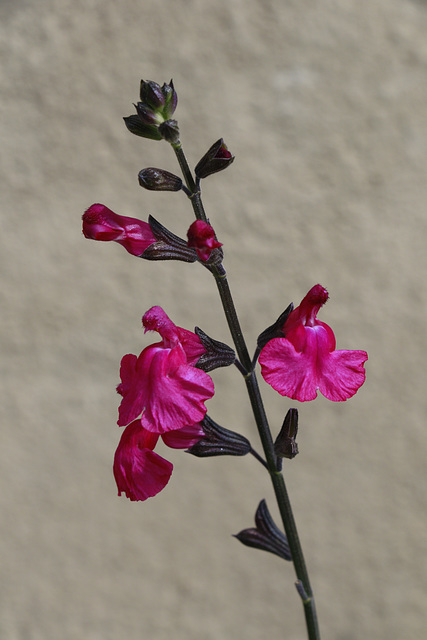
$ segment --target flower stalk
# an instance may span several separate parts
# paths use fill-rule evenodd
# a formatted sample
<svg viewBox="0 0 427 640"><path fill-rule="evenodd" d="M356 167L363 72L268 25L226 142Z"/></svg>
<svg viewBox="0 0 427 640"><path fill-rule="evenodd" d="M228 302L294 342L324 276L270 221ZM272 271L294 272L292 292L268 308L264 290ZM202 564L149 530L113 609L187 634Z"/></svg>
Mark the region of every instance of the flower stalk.
<svg viewBox="0 0 427 640"><path fill-rule="evenodd" d="M296 525L283 474L277 468L277 459L274 449L274 445L267 417L260 392L254 366L251 360L240 324L229 285L226 271L222 264L210 268L215 279L228 325L235 347L238 358L246 373L244 377L252 409L265 456L267 468L271 478L279 510L289 545L291 555L297 578L307 596L303 601L307 632L309 640L320 640L320 636L314 598ZM206 216L203 205L200 191L193 178L181 144L178 149L174 147L187 187L191 193L191 200L196 218L206 221Z"/></svg>

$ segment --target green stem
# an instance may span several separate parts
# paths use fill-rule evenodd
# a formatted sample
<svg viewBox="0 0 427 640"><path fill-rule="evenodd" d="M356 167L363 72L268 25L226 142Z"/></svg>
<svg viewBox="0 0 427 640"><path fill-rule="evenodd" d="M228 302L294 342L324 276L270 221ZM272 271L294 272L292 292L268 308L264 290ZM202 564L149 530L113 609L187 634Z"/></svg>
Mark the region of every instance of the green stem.
<svg viewBox="0 0 427 640"><path fill-rule="evenodd" d="M307 596L303 601L307 630L309 640L320 640L320 636L314 598L296 525L284 478L281 472L277 471L276 457L274 453L274 446L255 372L253 369L245 378L246 385L261 441L280 513L287 538L297 578L301 581ZM240 361L246 366L250 360L226 277L224 272L219 280L215 275L227 320Z"/></svg>
<svg viewBox="0 0 427 640"><path fill-rule="evenodd" d="M240 363L247 372L244 378L265 456L266 466L270 475L275 493L278 506L287 538L297 578L302 588L298 591L304 595L302 599L306 621L308 640L320 640L314 598L292 510L283 475L277 468L277 463L273 441L256 376L240 325L228 282L226 272L222 265L217 266L213 265L210 269L216 282L224 311ZM207 220L203 206L199 189L194 180L185 157L180 141L173 146L185 180L187 187L191 193L190 199L197 219Z"/></svg>
<svg viewBox="0 0 427 640"><path fill-rule="evenodd" d="M191 193L190 199L197 219L207 222L207 218L202 204L200 191L194 180L180 142L173 145L172 146L174 150L182 171L185 182L187 187Z"/></svg>

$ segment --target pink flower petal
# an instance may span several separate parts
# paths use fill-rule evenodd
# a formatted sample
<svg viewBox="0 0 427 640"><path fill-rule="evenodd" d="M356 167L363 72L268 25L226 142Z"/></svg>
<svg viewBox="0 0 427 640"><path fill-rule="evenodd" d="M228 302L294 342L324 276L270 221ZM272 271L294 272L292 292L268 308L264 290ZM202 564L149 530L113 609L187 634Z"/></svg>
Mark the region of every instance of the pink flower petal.
<svg viewBox="0 0 427 640"><path fill-rule="evenodd" d="M202 371L186 364L186 356L179 343L174 349L165 349L155 345L147 346L137 360L129 356L125 356L122 361L121 373L123 382L118 388L123 394L123 399L119 408L119 426L124 426L134 419L142 412L141 424L145 428L156 433L160 433L181 428L201 421L206 413L204 402L213 396L214 392L213 382L209 375Z"/></svg>
<svg viewBox="0 0 427 640"><path fill-rule="evenodd" d="M180 342L185 352L187 359L187 363L190 365L195 365L200 358L206 351L201 342L198 336L194 333L183 328L177 327Z"/></svg>
<svg viewBox="0 0 427 640"><path fill-rule="evenodd" d="M206 435L205 434L200 423L187 426L181 429L172 431L162 434L162 439L167 446L177 449L184 449L189 448L195 444Z"/></svg>
<svg viewBox="0 0 427 640"><path fill-rule="evenodd" d="M208 374L185 363L185 356L182 347L179 345L171 350L158 350L145 369L145 385L143 389L144 399L144 410L141 418L141 422L144 428L161 434L167 431L176 430L201 421L206 413L204 402L214 395L214 383ZM144 380L140 380L140 386L144 384Z"/></svg>
<svg viewBox="0 0 427 640"><path fill-rule="evenodd" d="M125 426L140 415L144 407L144 387L140 383L142 365L144 353L149 349L153 350L156 345L153 345L142 352L138 358L132 354L128 354L123 357L121 362L120 373L122 382L118 385L117 390L123 397L122 401L119 407L119 413L118 426Z"/></svg>
<svg viewBox="0 0 427 640"><path fill-rule="evenodd" d="M142 319L143 326L145 327L145 332L150 331L157 331L163 339L163 345L166 347L173 347L179 342L179 336L178 329L174 323L170 319L165 312L160 306L152 306L144 315Z"/></svg>
<svg viewBox="0 0 427 640"><path fill-rule="evenodd" d="M122 245L132 255L139 256L152 244L156 241L149 224L134 218L119 215L115 213L103 204L96 203L90 206L83 216L83 233L86 238L102 241L115 241Z"/></svg>
<svg viewBox="0 0 427 640"><path fill-rule="evenodd" d="M262 350L259 359L262 375L266 382L282 395L304 402L315 399L317 395L317 378L313 360L308 353L297 352L291 342L284 338L276 338L269 341Z"/></svg>
<svg viewBox="0 0 427 640"><path fill-rule="evenodd" d="M188 240L187 245L190 247L195 248L199 258L203 261L208 261L213 249L221 247L222 243L218 242L215 237L215 232L211 225L201 220L196 220L191 225L187 233Z"/></svg>
<svg viewBox="0 0 427 640"><path fill-rule="evenodd" d="M367 353L364 351L339 350L331 352L323 362L321 375L319 378L319 390L328 399L334 401L343 401L348 399L354 395L364 382L366 374L363 365L368 358Z"/></svg>
<svg viewBox="0 0 427 640"><path fill-rule="evenodd" d="M148 444L155 445L153 434L148 434L142 429L139 421L134 421L124 430L114 457L113 471L118 489L119 497L123 491L132 502L138 500L142 501L159 493L167 484L172 473L173 465L144 445Z"/></svg>

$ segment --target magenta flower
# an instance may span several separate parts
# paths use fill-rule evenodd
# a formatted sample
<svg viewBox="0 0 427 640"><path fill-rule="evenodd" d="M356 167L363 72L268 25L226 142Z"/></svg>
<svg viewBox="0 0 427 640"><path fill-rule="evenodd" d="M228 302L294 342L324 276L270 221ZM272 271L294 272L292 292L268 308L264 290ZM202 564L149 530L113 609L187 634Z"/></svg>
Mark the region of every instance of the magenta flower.
<svg viewBox="0 0 427 640"><path fill-rule="evenodd" d="M86 238L102 241L115 241L122 245L131 254L137 256L141 256L145 250L156 241L149 224L134 218L127 217L116 214L104 205L97 203L87 209L83 216L83 233Z"/></svg>
<svg viewBox="0 0 427 640"><path fill-rule="evenodd" d="M172 473L173 465L168 461L153 451L160 436L147 430L141 426L140 420L135 420L125 428L115 454L113 468L119 497L123 491L132 502L138 500L143 501L159 493L167 484ZM186 449L197 443L205 435L200 424L195 424L179 430L162 435L164 441L169 447Z"/></svg>
<svg viewBox="0 0 427 640"><path fill-rule="evenodd" d="M335 337L331 328L316 317L320 307L328 300L328 292L320 285L315 285L308 293L297 308L291 312L282 329L284 337L273 338L264 346L259 357L262 376L280 394L303 402L316 399L318 389L327 398L333 401L343 401L353 396L365 381L364 363L368 358L366 351L335 350Z"/></svg>
<svg viewBox="0 0 427 640"><path fill-rule="evenodd" d="M163 340L145 348L139 356L129 354L122 357L120 373L122 381L116 389L123 397L119 410L119 426L127 425L141 415L141 425L148 431L159 434L180 429L200 422L207 411L203 403L214 395L214 385L210 376L194 366L205 350L196 334L176 326L169 318L161 307L155 306L145 313L142 320L146 330L156 330Z"/></svg>
<svg viewBox="0 0 427 640"><path fill-rule="evenodd" d="M214 230L211 225L201 220L196 220L190 226L187 233L188 241L187 243L188 247L195 248L199 259L204 262L208 260L213 249L221 247L223 243L219 243L216 239Z"/></svg>

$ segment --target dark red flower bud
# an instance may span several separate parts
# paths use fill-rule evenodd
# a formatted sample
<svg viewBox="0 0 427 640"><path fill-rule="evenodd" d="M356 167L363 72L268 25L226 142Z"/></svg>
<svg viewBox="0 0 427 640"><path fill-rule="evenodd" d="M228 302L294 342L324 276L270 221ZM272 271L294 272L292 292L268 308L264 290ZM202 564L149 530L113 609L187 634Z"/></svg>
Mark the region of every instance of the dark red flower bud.
<svg viewBox="0 0 427 640"><path fill-rule="evenodd" d="M140 85L140 97L141 103L154 110L159 110L164 108L165 102L165 97L159 84L155 82L151 81L147 81L141 80Z"/></svg>
<svg viewBox="0 0 427 640"><path fill-rule="evenodd" d="M148 223L137 219L123 216L117 214L101 203L96 203L87 209L83 216L83 233L86 238L101 241L114 241L120 244L130 253L135 256L142 256L146 249L155 243L156 239Z"/></svg>
<svg viewBox="0 0 427 640"><path fill-rule="evenodd" d="M142 187L148 190L159 191L179 191L182 187L182 180L177 176L165 170L151 167L150 168L146 168L140 171L138 175L139 183Z"/></svg>
<svg viewBox="0 0 427 640"><path fill-rule="evenodd" d="M216 239L214 230L211 225L201 220L196 220L190 227L187 233L188 241L188 246L195 248L198 256L202 262L206 262L210 257L213 250L222 246Z"/></svg>
<svg viewBox="0 0 427 640"><path fill-rule="evenodd" d="M195 175L200 179L227 168L234 160L234 156L229 151L222 138L215 142L201 159L195 167Z"/></svg>
<svg viewBox="0 0 427 640"><path fill-rule="evenodd" d="M176 109L177 103L177 95L174 88L172 79L169 84L165 83L161 86L155 82L141 80L140 87L140 100L142 104L154 111L161 114L164 120L170 119Z"/></svg>

